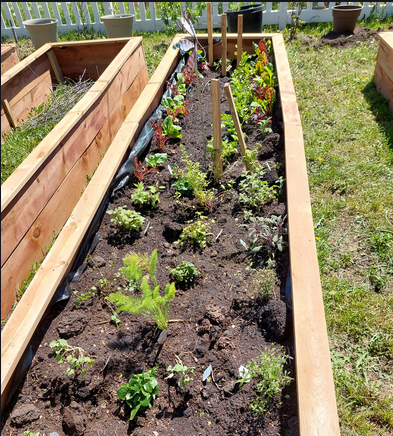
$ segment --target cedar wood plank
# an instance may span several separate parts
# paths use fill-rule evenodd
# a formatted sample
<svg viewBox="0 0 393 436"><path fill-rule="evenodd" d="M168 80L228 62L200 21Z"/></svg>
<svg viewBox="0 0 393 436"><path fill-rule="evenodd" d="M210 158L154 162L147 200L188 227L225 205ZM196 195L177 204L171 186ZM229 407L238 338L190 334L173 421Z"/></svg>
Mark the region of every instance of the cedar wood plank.
<svg viewBox="0 0 393 436"><path fill-rule="evenodd" d="M299 113L295 108L296 100L288 61L282 35L273 36L273 46L278 77L284 123L286 167L289 241L290 253L291 279L296 358L296 374L300 435L305 436L313 435L324 436L334 436L340 434L328 338L326 326L315 240L302 131ZM286 77L286 84L282 81L281 77Z"/></svg>
<svg viewBox="0 0 393 436"><path fill-rule="evenodd" d="M22 280L26 279L32 264L42 260L42 247L49 247L54 233L58 234L71 213L87 184L87 175L91 176L96 168L130 110L135 103L148 81L148 75L146 65L142 65L137 77L118 103L103 127L97 134L90 146L72 169L19 244L2 268L2 286L1 315L4 319L15 300L18 287ZM74 188L80 186L80 191Z"/></svg>
<svg viewBox="0 0 393 436"><path fill-rule="evenodd" d="M15 50L15 44L8 44L4 45L1 45L1 76L13 67L19 62L19 59Z"/></svg>
<svg viewBox="0 0 393 436"><path fill-rule="evenodd" d="M159 103L160 97L157 93L162 91L169 75L179 58L179 50L175 50L170 46L160 65L159 71L154 74L154 82L147 85L120 129L104 158L57 239L54 245L4 328L2 332L1 357L1 381L2 405L7 386L19 361L55 291L72 267L72 263L94 216L110 183L135 140L135 136L140 132L151 113L152 106Z"/></svg>
<svg viewBox="0 0 393 436"><path fill-rule="evenodd" d="M388 44L385 40L381 38L380 41L380 45L378 51L377 62L382 68L391 81L393 81L393 46L389 46Z"/></svg>
<svg viewBox="0 0 393 436"><path fill-rule="evenodd" d="M26 159L3 185L3 189L7 195L6 187L13 189L12 183L20 170L32 173L31 168L36 161L44 161L47 165L42 165L30 179L24 180L18 196L12 204L12 208L8 207L2 214L2 244L3 248L1 258L3 264L22 237L24 236L36 217L56 190L68 172L82 154L108 118L111 111L115 107L125 90L126 84L132 82L144 60L142 47L140 45L131 58L129 51L125 52L120 56L124 58L119 67L115 65L115 74L125 63L127 67L124 72L120 71L113 80L114 73L108 72L111 80L107 82L104 76L98 86L104 85L107 91L98 95L96 91L92 91L91 96L94 104L88 99L77 104L40 144L50 149L53 143L58 143L58 153L53 153L47 160L36 158L38 146ZM83 113L83 122L79 122L65 137L61 132L68 129L67 120L81 118L78 113ZM18 226L14 226L17 216L24 216L23 221L19 220ZM85 110L80 110L85 106L91 106ZM64 138L60 145L60 138Z"/></svg>
<svg viewBox="0 0 393 436"><path fill-rule="evenodd" d="M374 82L376 86L378 91L385 97L389 100L389 107L393 112L393 83L386 74L380 65L377 62L374 74Z"/></svg>

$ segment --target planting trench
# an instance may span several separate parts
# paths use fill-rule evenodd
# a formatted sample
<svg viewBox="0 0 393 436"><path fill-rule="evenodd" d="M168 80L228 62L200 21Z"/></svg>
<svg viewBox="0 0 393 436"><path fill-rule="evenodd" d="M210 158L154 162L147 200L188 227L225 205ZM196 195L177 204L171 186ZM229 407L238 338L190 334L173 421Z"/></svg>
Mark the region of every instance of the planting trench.
<svg viewBox="0 0 393 436"><path fill-rule="evenodd" d="M239 366L245 365L267 347L284 346L286 353L294 357L291 314L285 302L285 288L289 266L288 249L276 255L278 281L275 298L269 301L259 298L252 284L252 274L249 264L258 269L265 265L268 257L264 252L253 256L241 245L240 240L249 241L243 210L236 201L244 164L235 159L224 168L224 177L212 187L222 194L216 196L211 209L199 208L192 199L178 202L174 199L173 178L166 166L144 177L145 187L157 183L165 188L160 190L160 203L156 209L141 209L142 215L151 223L146 234L124 236L118 232L109 215L105 215L99 231L101 238L79 282L71 284L71 289L78 292L66 303L59 303L36 332L33 342L37 351L25 381L13 401L13 410L3 429L4 434L10 434L15 427L48 433L54 430L60 434L162 434L200 434L218 435L241 434L298 434L297 408L295 380L284 390L282 398L275 396L264 414L253 416L247 404L253 400L253 381L238 388ZM126 282L117 275L123 259L130 251L150 254L155 249L159 250L158 282L162 289L170 280L168 269L185 260L193 262L200 272L194 284L177 288L167 339L162 347L157 343L159 331L142 316L120 313L121 329L111 323L112 308L106 303L105 296ZM157 378L161 390L152 407L130 421L130 409L117 398L116 391L130 376L158 365ZM246 125L247 145L252 150L257 142L264 144L257 158L267 170L266 179L272 184L285 173L281 112L276 108L272 134L262 140L255 125ZM61 337L67 339L70 344L80 346L96 362L83 379L64 376L66 366L58 364L50 352L49 343ZM203 152L199 105L194 84L187 96L189 114L182 123L182 141L192 161L203 162ZM207 215L213 237L205 249L176 245L183 226L194 217L196 209ZM175 355L179 355L185 365L196 367L194 380L182 391L173 380L165 380L168 365L175 365ZM211 137L211 92L207 82L219 74L209 72L202 82L205 134ZM117 192L110 209L125 205L131 209L130 199L137 179L133 176L129 184ZM279 197L262 208L260 216L286 215L285 189ZM169 140L166 145L169 165L183 167L178 140ZM80 294L99 286L99 279L107 279L108 285L77 307L74 302ZM221 111L230 113L223 86L230 78L220 78ZM214 374L210 381L202 382L203 373L210 364ZM234 187L224 194L220 186L234 180ZM289 360L286 369L295 377L293 360ZM153 139L149 153L158 152ZM31 418L42 417L30 425ZM220 237L214 240L222 229Z"/></svg>

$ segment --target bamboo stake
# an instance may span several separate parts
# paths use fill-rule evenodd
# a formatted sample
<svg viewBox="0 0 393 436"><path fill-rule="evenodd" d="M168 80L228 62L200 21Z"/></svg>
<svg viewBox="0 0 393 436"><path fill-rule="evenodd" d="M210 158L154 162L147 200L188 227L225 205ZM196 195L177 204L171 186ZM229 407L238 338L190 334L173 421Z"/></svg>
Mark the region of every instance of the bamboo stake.
<svg viewBox="0 0 393 436"><path fill-rule="evenodd" d="M243 15L239 15L238 18L237 28L238 32L237 43L237 68L240 64L242 55L242 43L243 23Z"/></svg>
<svg viewBox="0 0 393 436"><path fill-rule="evenodd" d="M13 114L11 108L7 99L4 99L2 102L5 114L10 126L10 127L15 128L17 125L17 123Z"/></svg>
<svg viewBox="0 0 393 436"><path fill-rule="evenodd" d="M213 125L213 138L214 160L214 176L216 181L221 177L223 172L222 159L222 142L221 121L220 98L220 83L218 79L211 79L212 103Z"/></svg>
<svg viewBox="0 0 393 436"><path fill-rule="evenodd" d="M228 83L224 85L224 88L230 108L232 117L233 119L235 128L238 136L239 142L240 147L242 155L244 158L246 155L246 146L237 111L235 105L234 100L231 89L229 83ZM250 170L247 164L246 163L246 167L250 172Z"/></svg>
<svg viewBox="0 0 393 436"><path fill-rule="evenodd" d="M213 32L212 11L212 3L208 1L207 6L207 20L208 40L208 61L210 65L212 65L214 61L213 54Z"/></svg>
<svg viewBox="0 0 393 436"><path fill-rule="evenodd" d="M221 70L222 76L226 76L226 69L227 49L227 15L228 14L224 13L221 16L221 23L222 43L222 72Z"/></svg>

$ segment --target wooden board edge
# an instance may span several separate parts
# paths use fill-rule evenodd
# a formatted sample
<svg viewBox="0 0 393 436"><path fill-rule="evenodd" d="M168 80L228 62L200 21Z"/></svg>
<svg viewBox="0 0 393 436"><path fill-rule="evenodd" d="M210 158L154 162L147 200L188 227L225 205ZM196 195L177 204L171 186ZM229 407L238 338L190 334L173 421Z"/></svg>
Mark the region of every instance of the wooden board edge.
<svg viewBox="0 0 393 436"><path fill-rule="evenodd" d="M111 43L117 43L115 42L123 43L126 41L134 40L138 40L142 41L144 37L138 36L134 36L136 37L127 37L113 38L109 38L94 40L71 41L55 42L50 43L52 48L53 47L64 47L62 46L68 47L84 45L99 45Z"/></svg>
<svg viewBox="0 0 393 436"><path fill-rule="evenodd" d="M97 81L81 100L66 115L29 155L21 164L26 166L26 171L12 175L5 181L2 187L1 198L1 212L3 213L10 204L29 182L39 169L42 164L46 161L53 151L73 128L84 115L95 103L101 95L109 86L126 61L141 45L143 38L139 37L134 40L129 40L127 44L118 54L103 74L101 80ZM50 44L49 47L45 52L51 50Z"/></svg>

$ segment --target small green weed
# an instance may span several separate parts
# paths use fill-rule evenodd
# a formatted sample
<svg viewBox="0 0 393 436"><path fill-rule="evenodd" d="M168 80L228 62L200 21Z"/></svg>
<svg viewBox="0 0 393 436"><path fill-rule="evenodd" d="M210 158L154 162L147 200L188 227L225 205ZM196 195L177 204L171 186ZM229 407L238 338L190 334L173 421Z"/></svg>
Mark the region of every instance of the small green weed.
<svg viewBox="0 0 393 436"><path fill-rule="evenodd" d="M110 221L115 223L119 226L122 231L139 231L145 220L145 218L139 213L135 211L126 209L126 206L122 206L115 209L116 210L110 210L106 213L115 217Z"/></svg>
<svg viewBox="0 0 393 436"><path fill-rule="evenodd" d="M53 341L48 345L51 347L53 353L55 353L57 362L61 364L65 359L69 366L65 373L66 376L70 376L75 374L75 378L79 373L82 379L87 371L86 365L91 367L94 363L94 360L86 356L84 350L79 347L73 347L69 345L65 339L60 339Z"/></svg>
<svg viewBox="0 0 393 436"><path fill-rule="evenodd" d="M81 304L81 303L94 296L95 296L95 292L93 292L97 289L94 287L92 287L92 288L84 293L82 293L79 295L78 295L79 291L75 290L74 292L73 290L74 295L78 296L76 300L75 300L74 304L79 307Z"/></svg>
<svg viewBox="0 0 393 436"><path fill-rule="evenodd" d="M252 283L254 288L261 298L265 300L269 300L276 297L276 289L279 285L279 281L274 268L266 267L255 271L251 271Z"/></svg>
<svg viewBox="0 0 393 436"><path fill-rule="evenodd" d="M120 388L117 392L119 399L125 401L131 409L130 421L134 419L139 410L143 410L147 407L151 408L151 401L155 399L159 391L158 383L156 377L155 378L158 367L154 367L146 372L144 370L142 374L133 374L127 384L122 384Z"/></svg>

